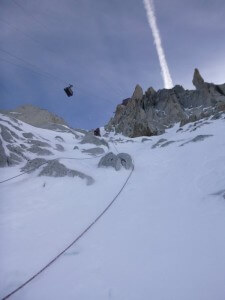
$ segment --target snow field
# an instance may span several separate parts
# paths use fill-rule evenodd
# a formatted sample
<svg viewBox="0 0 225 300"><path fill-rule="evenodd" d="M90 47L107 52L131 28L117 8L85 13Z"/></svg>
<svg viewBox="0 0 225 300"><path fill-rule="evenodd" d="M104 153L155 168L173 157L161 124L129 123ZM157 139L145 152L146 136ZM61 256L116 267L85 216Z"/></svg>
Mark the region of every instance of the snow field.
<svg viewBox="0 0 225 300"><path fill-rule="evenodd" d="M168 300L224 300L225 296L225 200L220 192L225 190L225 149L224 120L216 120L192 132L187 124L182 132L177 132L178 124L159 137L151 137L151 141L141 142L141 138L134 139L133 143L126 143L126 138L119 136L125 143L114 142L119 151L129 153L134 160L135 170L125 189L111 208L87 234L62 257L29 285L14 295L12 299L25 300L72 299L87 300L91 299ZM97 169L97 159L82 161L63 161L68 167L77 169L94 177L95 181L94 185L88 186L80 179L37 178L35 174L6 183L1 188L1 235L4 242L0 255L1 261L1 297L15 288L52 258L90 223L103 208L111 201L122 185L129 173L124 170L118 172L108 169ZM165 147L150 148L161 138L176 142ZM213 134L203 141L181 145L197 136Z"/></svg>

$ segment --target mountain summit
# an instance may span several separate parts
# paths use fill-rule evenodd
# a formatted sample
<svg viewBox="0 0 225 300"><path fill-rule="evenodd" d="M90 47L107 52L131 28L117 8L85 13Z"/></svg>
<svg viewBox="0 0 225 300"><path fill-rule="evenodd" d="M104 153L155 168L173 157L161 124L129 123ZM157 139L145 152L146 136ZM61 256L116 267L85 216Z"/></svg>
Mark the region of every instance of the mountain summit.
<svg viewBox="0 0 225 300"><path fill-rule="evenodd" d="M66 126L68 126L64 120L60 117L52 113L47 110L34 106L30 104L26 104L18 107L16 109L12 110L0 111L7 115L11 117L13 117L26 123L39 128L50 129L56 129L57 126L59 128L57 129L62 129Z"/></svg>
<svg viewBox="0 0 225 300"><path fill-rule="evenodd" d="M181 125L201 119L225 110L225 84L219 85L205 82L198 69L195 69L193 79L193 83L196 89L197 90L185 90L182 86L178 85L171 89L164 89L156 91L151 87L143 94L142 88L138 85L135 88L135 90L131 98L125 99L122 103L118 105L114 116L105 127L108 131L115 130L116 133L121 133L126 136L131 137L158 135L164 133L166 128L170 127L176 123L181 121Z"/></svg>

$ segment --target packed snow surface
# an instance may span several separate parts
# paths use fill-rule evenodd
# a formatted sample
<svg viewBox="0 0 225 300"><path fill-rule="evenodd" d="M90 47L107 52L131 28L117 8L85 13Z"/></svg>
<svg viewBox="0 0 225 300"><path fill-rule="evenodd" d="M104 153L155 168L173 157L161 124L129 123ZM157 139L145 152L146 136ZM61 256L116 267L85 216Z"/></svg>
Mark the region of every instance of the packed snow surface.
<svg viewBox="0 0 225 300"><path fill-rule="evenodd" d="M130 139L119 135L111 134L104 139L110 144L110 150L117 154L116 150L131 154L135 167L134 172L120 196L103 217L72 247L52 265L34 280L10 298L17 300L43 300L56 299L103 300L107 299L124 300L225 300L225 137L224 133L225 119L216 120L201 121L196 124L188 124L180 131L178 124L160 136ZM94 178L94 184L88 185L81 178L61 178L37 177L37 171L0 184L0 233L1 237L0 258L0 298L4 297L38 271L76 238L102 211L116 195L131 172L124 169L117 171L111 168L97 168L100 157L85 160L75 160L59 159L66 167L82 172ZM61 133L33 127L21 122L22 126L34 134L47 139L51 145L56 135L63 138L64 153L53 151L53 157L87 157L88 155L72 148L79 143L70 133ZM0 181L18 174L22 165L0 169Z"/></svg>

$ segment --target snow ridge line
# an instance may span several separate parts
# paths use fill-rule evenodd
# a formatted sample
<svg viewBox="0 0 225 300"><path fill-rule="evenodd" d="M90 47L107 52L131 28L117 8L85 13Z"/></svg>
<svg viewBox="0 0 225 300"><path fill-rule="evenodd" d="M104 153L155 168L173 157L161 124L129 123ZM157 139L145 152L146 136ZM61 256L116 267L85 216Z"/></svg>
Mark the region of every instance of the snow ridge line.
<svg viewBox="0 0 225 300"><path fill-rule="evenodd" d="M20 290L46 270L48 268L58 259L70 248L84 236L97 222L109 209L119 196L120 195L127 184L133 173L134 169L134 163L130 173L125 181L123 185L119 191L109 204L107 206L97 217L83 232L62 251L55 257L46 265L40 270L26 281L17 288L7 295L0 300L3 300L10 298L13 294L14 294Z"/></svg>
<svg viewBox="0 0 225 300"><path fill-rule="evenodd" d="M66 159L77 160L84 160L97 158L103 156L104 154L101 155L93 157L81 158L75 158L65 157L55 158L54 160ZM23 175L25 174L29 174L28 172L25 172L21 173L17 175L2 181L0 181L0 184L11 180L18 177ZM50 161L46 161L48 162L45 162L38 167L38 168L34 168L29 171L30 172L32 172L33 171L48 163Z"/></svg>

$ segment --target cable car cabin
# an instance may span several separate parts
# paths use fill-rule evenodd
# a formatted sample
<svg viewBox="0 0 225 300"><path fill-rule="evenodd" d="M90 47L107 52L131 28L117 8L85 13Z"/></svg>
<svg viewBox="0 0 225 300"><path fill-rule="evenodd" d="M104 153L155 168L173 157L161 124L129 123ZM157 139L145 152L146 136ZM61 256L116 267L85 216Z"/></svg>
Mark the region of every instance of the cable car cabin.
<svg viewBox="0 0 225 300"><path fill-rule="evenodd" d="M69 85L68 87L64 88L64 90L68 97L69 97L73 96L73 90L72 89L73 85Z"/></svg>

